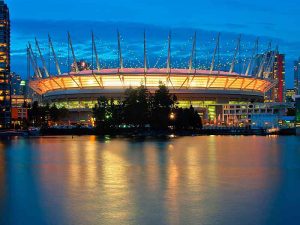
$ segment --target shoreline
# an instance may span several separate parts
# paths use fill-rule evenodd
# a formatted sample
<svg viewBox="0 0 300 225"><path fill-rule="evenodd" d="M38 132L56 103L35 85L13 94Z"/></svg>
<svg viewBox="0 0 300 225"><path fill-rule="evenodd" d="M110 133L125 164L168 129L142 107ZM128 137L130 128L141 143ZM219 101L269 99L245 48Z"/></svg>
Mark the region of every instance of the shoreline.
<svg viewBox="0 0 300 225"><path fill-rule="evenodd" d="M261 136L276 135L285 136L289 135L292 136L296 135L296 128L283 129L273 132L269 132L265 129L255 129L233 128L220 128L208 129L186 130L163 130L141 129L122 129L106 131L97 131L94 129L83 128L63 129L47 128L49 129L43 129L39 132L21 131L16 131L10 130L4 131L0 131L0 137L8 137L21 136L25 137L34 136L41 136L39 137L48 136L83 136L87 135L106 136L106 135L119 137L130 138L164 138L170 136L206 136L210 135L231 136L254 136L252 135Z"/></svg>

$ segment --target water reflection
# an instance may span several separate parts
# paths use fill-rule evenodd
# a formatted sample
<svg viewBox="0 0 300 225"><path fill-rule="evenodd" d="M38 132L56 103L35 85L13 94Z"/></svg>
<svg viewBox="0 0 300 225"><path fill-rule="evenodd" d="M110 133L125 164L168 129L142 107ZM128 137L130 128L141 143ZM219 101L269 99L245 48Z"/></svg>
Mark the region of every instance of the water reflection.
<svg viewBox="0 0 300 225"><path fill-rule="evenodd" d="M4 160L5 158L4 153L5 155L5 144L0 142L0 214L1 215L3 215L5 206L5 202L6 190L6 183L5 185L6 175L5 173L6 169L6 165ZM0 225L2 221L2 220L0 215L0 217Z"/></svg>
<svg viewBox="0 0 300 225"><path fill-rule="evenodd" d="M151 141L138 142L122 139L98 138L94 136L87 137L50 137L27 139L15 139L8 141L0 141L0 224L36 224L238 224L242 221L247 221L247 224L280 224L289 219L277 212L281 209L286 210L285 204L290 203L296 209L300 204L290 198L281 198L285 195L293 195L294 199L299 200L300 176L296 173L300 168L299 137L225 137L219 136L175 138L168 141ZM291 209L285 214L299 219L298 214Z"/></svg>

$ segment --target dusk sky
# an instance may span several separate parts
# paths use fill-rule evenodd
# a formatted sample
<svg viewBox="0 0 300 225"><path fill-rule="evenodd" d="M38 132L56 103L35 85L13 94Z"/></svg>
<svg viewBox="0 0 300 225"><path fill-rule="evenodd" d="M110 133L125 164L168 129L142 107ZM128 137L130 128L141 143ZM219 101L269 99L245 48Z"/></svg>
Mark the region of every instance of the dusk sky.
<svg viewBox="0 0 300 225"><path fill-rule="evenodd" d="M300 17L300 5L298 1L292 0L267 0L263 1L259 0L244 1L238 0L196 0L176 1L146 0L142 1L132 0L123 1L119 0L109 1L83 0L53 0L49 1L31 0L5 0L10 9L12 29L12 69L25 76L26 60L25 53L26 43L36 37L43 41L49 32L57 42L63 42L67 39L61 34L71 31L76 42L82 45L93 29L100 39L107 38L108 32L100 29L109 27L114 30L119 27L121 32L131 31L130 35L123 35L123 39L139 35L145 27L155 33L172 29L178 30L177 42L179 46L183 30L187 37L193 36L193 30L200 30L204 32L225 32L231 41L240 33L249 41L253 40L258 36L266 43L272 39L274 45L279 45L279 50L286 54L288 83L288 87L292 85L292 63L300 54L300 29L299 25ZM115 39L111 31L111 39ZM163 36L166 32L161 32ZM65 21L60 23L56 21Z"/></svg>

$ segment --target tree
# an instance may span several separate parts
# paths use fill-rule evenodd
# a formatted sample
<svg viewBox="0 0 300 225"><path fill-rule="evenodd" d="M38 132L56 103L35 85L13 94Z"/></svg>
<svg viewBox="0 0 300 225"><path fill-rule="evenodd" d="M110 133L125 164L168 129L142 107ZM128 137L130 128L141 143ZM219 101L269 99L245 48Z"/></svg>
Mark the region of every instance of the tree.
<svg viewBox="0 0 300 225"><path fill-rule="evenodd" d="M196 110L191 106L189 107L191 108L177 108L175 111L175 125L176 129L180 130L181 129L189 129L202 128L202 123L201 118Z"/></svg>
<svg viewBox="0 0 300 225"><path fill-rule="evenodd" d="M67 108L63 107L59 109L59 115L60 119L64 119L68 117L69 115L69 110Z"/></svg>
<svg viewBox="0 0 300 225"><path fill-rule="evenodd" d="M107 129L109 126L108 120L110 119L110 114L108 110L108 101L106 97L104 96L102 96L98 98L97 103L93 109L93 114L96 120L96 124L97 128Z"/></svg>
<svg viewBox="0 0 300 225"><path fill-rule="evenodd" d="M165 129L169 126L170 122L170 117L169 119L170 114L175 102L176 98L170 94L168 89L165 85L161 84L160 83L158 90L156 90L154 95L152 99L151 110L151 126L155 128L161 129Z"/></svg>
<svg viewBox="0 0 300 225"><path fill-rule="evenodd" d="M118 125L122 124L124 120L124 113L122 109L122 103L120 101L116 104L115 105L115 101L112 97L112 99L110 99L108 106L109 115L111 116L110 122L110 126L115 128L119 126Z"/></svg>
<svg viewBox="0 0 300 225"><path fill-rule="evenodd" d="M296 116L296 109L294 108L288 108L287 111L286 115L289 116Z"/></svg>
<svg viewBox="0 0 300 225"><path fill-rule="evenodd" d="M142 85L141 86L135 89L130 88L125 91L125 98L123 102L124 118L124 122L128 124L131 124L135 126L143 127L146 125L145 124L149 123L149 105L150 95L148 90Z"/></svg>
<svg viewBox="0 0 300 225"><path fill-rule="evenodd" d="M53 122L57 122L65 118L69 115L69 110L64 107L60 108L57 108L55 104L53 105L49 108L49 112L50 120Z"/></svg>
<svg viewBox="0 0 300 225"><path fill-rule="evenodd" d="M50 120L54 122L57 122L59 119L59 110L56 106L55 103L51 108L50 106L49 112L50 116Z"/></svg>
<svg viewBox="0 0 300 225"><path fill-rule="evenodd" d="M46 106L39 106L38 102L36 101L34 102L33 102L32 106L29 110L29 119L33 124L35 126L43 126L47 125L47 116L49 112L49 107L48 103Z"/></svg>
<svg viewBox="0 0 300 225"><path fill-rule="evenodd" d="M28 111L29 117L29 121L35 126L41 127L42 126L48 126L48 121L49 119L54 122L60 121L61 120L65 118L69 115L69 110L64 107L60 108L57 108L55 104L50 107L48 103L44 106L40 106L36 100L35 102L33 102L32 106L27 105L29 109Z"/></svg>
<svg viewBox="0 0 300 225"><path fill-rule="evenodd" d="M191 106L190 107L188 110L189 126L194 129L197 128L203 129L202 128L202 122L201 118L196 110Z"/></svg>
<svg viewBox="0 0 300 225"><path fill-rule="evenodd" d="M116 105L114 99L109 100L103 96L98 99L98 102L93 109L93 114L96 120L96 127L102 131L114 129L118 127L122 124L132 125L138 128L144 128L146 124L150 124L152 128L159 129L166 129L171 125L176 127L176 129L188 129L201 128L201 118L192 106L187 109L179 108L176 106L177 100L176 96L170 94L168 88L164 85L160 84L158 90L156 90L153 96L149 93L149 91L142 85L136 89L130 88L125 91L125 98Z"/></svg>

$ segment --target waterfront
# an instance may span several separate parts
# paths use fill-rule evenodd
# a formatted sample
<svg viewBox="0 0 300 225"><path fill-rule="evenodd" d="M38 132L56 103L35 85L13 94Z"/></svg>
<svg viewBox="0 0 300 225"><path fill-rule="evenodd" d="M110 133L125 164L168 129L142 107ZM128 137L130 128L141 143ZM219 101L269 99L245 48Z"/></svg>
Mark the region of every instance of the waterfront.
<svg viewBox="0 0 300 225"><path fill-rule="evenodd" d="M245 224L254 225L298 224L300 217L298 210L300 206L300 138L295 136L215 136L181 137L164 140L154 140L134 141L130 139L100 138L93 136L59 136L55 137L17 138L0 141L0 225L39 224L85 224L213 224L227 224L234 225Z"/></svg>

